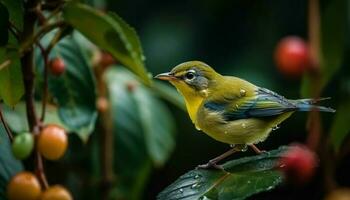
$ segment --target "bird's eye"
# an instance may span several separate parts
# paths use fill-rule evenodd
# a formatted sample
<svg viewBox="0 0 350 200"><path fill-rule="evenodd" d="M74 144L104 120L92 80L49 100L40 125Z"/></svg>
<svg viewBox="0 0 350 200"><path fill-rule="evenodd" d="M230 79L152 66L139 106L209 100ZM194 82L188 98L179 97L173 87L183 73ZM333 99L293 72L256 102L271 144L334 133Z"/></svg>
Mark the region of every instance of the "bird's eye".
<svg viewBox="0 0 350 200"><path fill-rule="evenodd" d="M192 80L195 76L194 72L187 72L185 76L186 79L188 80Z"/></svg>

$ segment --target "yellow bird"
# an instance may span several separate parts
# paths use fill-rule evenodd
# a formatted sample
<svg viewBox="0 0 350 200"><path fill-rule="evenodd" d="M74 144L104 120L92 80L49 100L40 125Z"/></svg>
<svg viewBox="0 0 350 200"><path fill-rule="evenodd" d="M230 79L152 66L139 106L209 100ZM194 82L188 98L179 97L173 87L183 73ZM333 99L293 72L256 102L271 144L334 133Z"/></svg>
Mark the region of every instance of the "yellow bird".
<svg viewBox="0 0 350 200"><path fill-rule="evenodd" d="M307 111L316 110L326 112L335 112L335 110L325 107L313 105L315 103L324 99L307 99L289 100L267 89L255 85L238 77L220 75L208 65L199 61L190 61L178 65L169 72L160 74L154 77L162 80L166 80L173 84L185 99L186 107L192 121L198 130L201 130L216 140L225 143L230 144L232 148L227 152L211 160L206 164L198 166L201 168L206 168L211 167L220 168L216 163L237 151L244 151L249 145L257 153L262 153L254 144L264 141L272 130L296 111Z"/></svg>

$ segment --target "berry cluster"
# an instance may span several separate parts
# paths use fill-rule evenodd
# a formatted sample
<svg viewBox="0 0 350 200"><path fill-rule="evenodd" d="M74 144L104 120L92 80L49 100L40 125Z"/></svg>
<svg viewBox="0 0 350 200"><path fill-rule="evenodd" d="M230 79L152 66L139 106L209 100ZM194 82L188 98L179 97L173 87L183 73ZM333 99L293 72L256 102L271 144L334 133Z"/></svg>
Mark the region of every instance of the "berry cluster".
<svg viewBox="0 0 350 200"><path fill-rule="evenodd" d="M64 128L54 124L49 124L42 128L41 132L34 138L33 134L26 132L17 135L14 139L12 145L12 151L14 156L18 159L22 160L28 158L31 154L34 148L45 158L52 161L60 159L65 154L68 144L67 134ZM63 187L59 185L50 186L45 190L43 191L40 183L36 176L32 172L24 171L12 177L7 187L7 196L9 200L50 200L54 199L65 200L71 200L73 199L70 193Z"/></svg>

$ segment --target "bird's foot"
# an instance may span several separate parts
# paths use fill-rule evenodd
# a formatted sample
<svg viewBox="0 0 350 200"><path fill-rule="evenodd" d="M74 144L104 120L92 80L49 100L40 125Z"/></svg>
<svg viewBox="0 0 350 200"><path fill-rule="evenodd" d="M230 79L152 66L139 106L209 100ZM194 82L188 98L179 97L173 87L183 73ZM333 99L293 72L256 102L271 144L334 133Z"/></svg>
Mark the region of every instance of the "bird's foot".
<svg viewBox="0 0 350 200"><path fill-rule="evenodd" d="M265 150L261 150L253 144L251 145L249 145L253 150L256 154L262 154L267 152Z"/></svg>
<svg viewBox="0 0 350 200"><path fill-rule="evenodd" d="M224 169L221 165L217 165L215 162L209 161L208 163L200 165L197 166L196 169L213 169L224 170Z"/></svg>

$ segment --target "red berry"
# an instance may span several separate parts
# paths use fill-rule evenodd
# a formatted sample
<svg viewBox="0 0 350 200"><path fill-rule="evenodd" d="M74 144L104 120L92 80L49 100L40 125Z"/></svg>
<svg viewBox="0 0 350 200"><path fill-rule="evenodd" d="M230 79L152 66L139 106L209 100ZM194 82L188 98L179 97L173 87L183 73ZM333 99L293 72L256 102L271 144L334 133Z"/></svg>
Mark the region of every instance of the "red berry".
<svg viewBox="0 0 350 200"><path fill-rule="evenodd" d="M115 63L116 62L114 58L111 54L106 52L102 52L101 58L100 59L100 63L99 63L101 67L106 68L111 65Z"/></svg>
<svg viewBox="0 0 350 200"><path fill-rule="evenodd" d="M65 69L65 63L63 59L59 58L53 58L55 59L51 60L50 65L50 70L52 74L58 76L64 73Z"/></svg>
<svg viewBox="0 0 350 200"><path fill-rule="evenodd" d="M315 171L315 168L317 165L316 155L310 150L305 146L297 144L298 145L292 145L284 154L280 160L280 163L279 163L281 171L284 172L285 175L287 179L288 180L295 183L303 183L307 182L311 178Z"/></svg>
<svg viewBox="0 0 350 200"><path fill-rule="evenodd" d="M311 61L310 57L309 48L305 41L299 37L293 36L288 36L290 37L283 38L278 44L275 51L275 56L274 54L276 64L279 70L284 74L290 77L299 77L307 70L311 68Z"/></svg>

